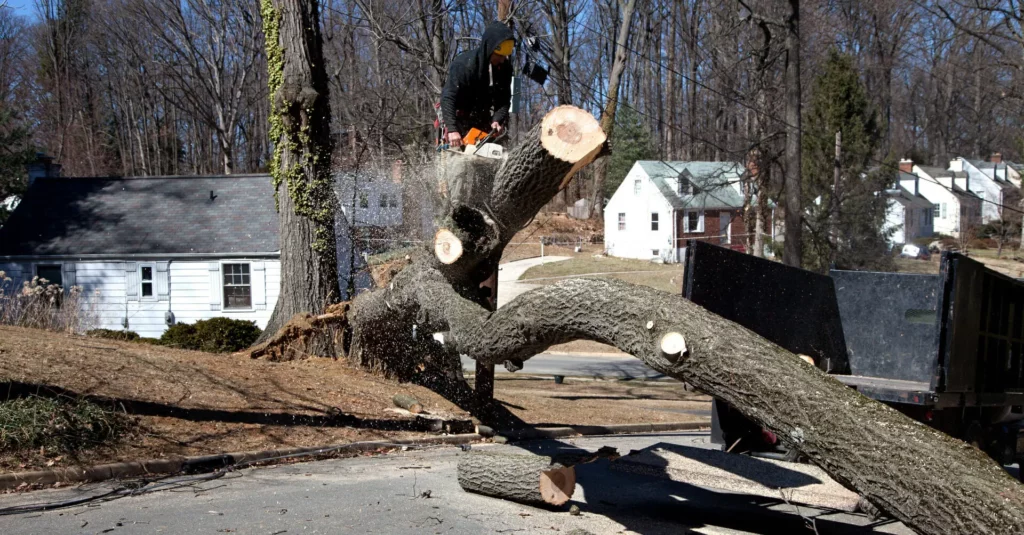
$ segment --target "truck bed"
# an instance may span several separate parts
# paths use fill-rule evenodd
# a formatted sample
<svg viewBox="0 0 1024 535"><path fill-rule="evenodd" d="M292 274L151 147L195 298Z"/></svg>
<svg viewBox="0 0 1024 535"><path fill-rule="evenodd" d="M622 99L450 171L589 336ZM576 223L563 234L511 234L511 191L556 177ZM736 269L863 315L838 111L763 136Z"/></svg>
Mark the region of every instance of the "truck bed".
<svg viewBox="0 0 1024 535"><path fill-rule="evenodd" d="M834 375L835 378L847 385L854 388L867 397L880 401L908 404L932 406L937 404L939 400L939 395L931 390L929 383L913 381L854 375Z"/></svg>

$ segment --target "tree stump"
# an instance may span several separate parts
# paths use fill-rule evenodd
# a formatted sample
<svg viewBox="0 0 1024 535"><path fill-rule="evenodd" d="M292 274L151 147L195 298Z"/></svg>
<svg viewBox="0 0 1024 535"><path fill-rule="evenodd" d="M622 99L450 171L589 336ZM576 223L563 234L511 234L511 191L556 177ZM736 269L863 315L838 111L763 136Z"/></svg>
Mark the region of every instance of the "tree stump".
<svg viewBox="0 0 1024 535"><path fill-rule="evenodd" d="M459 484L466 491L531 505L563 505L572 497L576 482L575 469L558 463L554 463L550 457L527 454L512 454L489 452L471 452L460 457L457 470Z"/></svg>

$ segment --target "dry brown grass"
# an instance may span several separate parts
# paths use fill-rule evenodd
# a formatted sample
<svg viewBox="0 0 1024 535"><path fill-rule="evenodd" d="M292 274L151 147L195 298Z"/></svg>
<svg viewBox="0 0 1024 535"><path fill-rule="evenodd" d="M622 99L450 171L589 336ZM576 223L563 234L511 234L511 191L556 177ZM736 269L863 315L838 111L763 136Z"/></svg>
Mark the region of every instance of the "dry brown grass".
<svg viewBox="0 0 1024 535"><path fill-rule="evenodd" d="M138 439L118 446L94 449L74 458L0 454L0 469L9 471L66 465L297 446L312 446L423 435L395 426L405 417L395 414L391 399L397 393L415 396L428 411L450 417L468 417L466 413L430 390L377 377L340 361L313 359L274 363L227 354L211 354L133 343L59 334L42 330L0 326L0 392L10 392L13 387L64 390L78 395L125 402L125 407L140 419ZM496 396L529 423L625 423L649 421L686 421L686 414L663 413L658 403L676 403L679 397L693 395L663 384L621 383L572 383L555 387L548 381L497 381ZM641 405L630 406L631 396Z"/></svg>

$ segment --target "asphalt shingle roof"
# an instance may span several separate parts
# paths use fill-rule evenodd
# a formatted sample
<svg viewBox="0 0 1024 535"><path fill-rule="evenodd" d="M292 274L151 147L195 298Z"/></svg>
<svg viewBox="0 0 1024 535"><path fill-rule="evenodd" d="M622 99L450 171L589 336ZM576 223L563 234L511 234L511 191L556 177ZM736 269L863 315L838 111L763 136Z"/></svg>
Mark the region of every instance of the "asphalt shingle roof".
<svg viewBox="0 0 1024 535"><path fill-rule="evenodd" d="M42 178L35 181L20 204L0 230L0 255L98 255L230 253L271 253L279 251L279 224L271 178L267 175L233 175L212 177L77 178Z"/></svg>
<svg viewBox="0 0 1024 535"><path fill-rule="evenodd" d="M740 179L743 169L739 164L731 162L639 161L637 162L663 195L676 210L691 208L706 209L729 208L741 208L744 200L739 190L735 185ZM676 180L684 171L699 191L696 195L680 194L675 186Z"/></svg>

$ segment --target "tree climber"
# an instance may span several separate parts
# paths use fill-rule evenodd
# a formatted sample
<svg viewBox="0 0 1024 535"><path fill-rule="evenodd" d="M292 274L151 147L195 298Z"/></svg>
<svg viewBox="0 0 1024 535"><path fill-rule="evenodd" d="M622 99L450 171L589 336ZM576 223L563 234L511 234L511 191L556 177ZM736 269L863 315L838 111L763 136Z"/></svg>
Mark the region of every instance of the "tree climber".
<svg viewBox="0 0 1024 535"><path fill-rule="evenodd" d="M459 54L452 62L446 83L442 91L441 110L447 133L445 140L453 149L461 146L465 143L464 139L472 128L498 136L504 132L508 120L511 97L512 65L508 58L514 50L514 34L508 26L500 22L492 22L485 29L479 47Z"/></svg>

